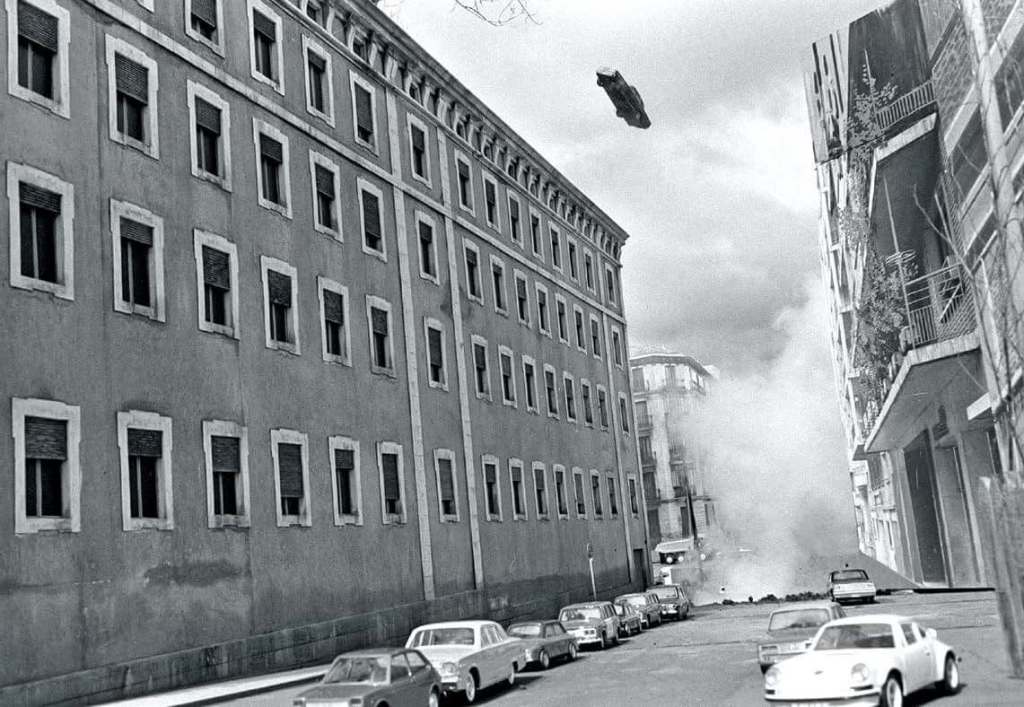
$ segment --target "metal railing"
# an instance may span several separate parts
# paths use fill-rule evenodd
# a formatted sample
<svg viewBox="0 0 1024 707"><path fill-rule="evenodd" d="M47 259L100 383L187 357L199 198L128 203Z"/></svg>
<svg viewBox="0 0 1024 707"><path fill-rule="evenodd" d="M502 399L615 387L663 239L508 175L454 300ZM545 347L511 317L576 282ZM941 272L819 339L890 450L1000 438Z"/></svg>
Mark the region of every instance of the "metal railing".
<svg viewBox="0 0 1024 707"><path fill-rule="evenodd" d="M907 305L908 323L901 337L904 349L909 349L950 339L973 331L976 325L973 306L970 295L970 282L959 265L951 265L910 281L904 285Z"/></svg>
<svg viewBox="0 0 1024 707"><path fill-rule="evenodd" d="M932 82L928 80L901 96L877 112L877 121L884 131L906 117L935 102Z"/></svg>

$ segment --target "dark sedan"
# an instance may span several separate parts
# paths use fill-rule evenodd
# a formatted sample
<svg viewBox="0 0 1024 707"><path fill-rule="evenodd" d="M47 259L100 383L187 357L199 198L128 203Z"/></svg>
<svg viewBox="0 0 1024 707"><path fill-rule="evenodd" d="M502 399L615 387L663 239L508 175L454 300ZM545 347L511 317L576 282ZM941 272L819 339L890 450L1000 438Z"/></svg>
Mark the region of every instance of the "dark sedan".
<svg viewBox="0 0 1024 707"><path fill-rule="evenodd" d="M401 648L385 648L344 653L336 658L318 685L299 694L293 701L293 705L359 704L368 707L383 705L427 705L435 707L439 704L441 692L441 678L419 651Z"/></svg>
<svg viewBox="0 0 1024 707"><path fill-rule="evenodd" d="M526 650L527 660L531 663L537 664L542 669L547 669L553 659L560 658L571 661L576 658L578 650L577 639L568 633L559 621L551 620L540 620L536 621L520 622L510 625L507 631L508 635L521 639Z"/></svg>
<svg viewBox="0 0 1024 707"><path fill-rule="evenodd" d="M657 596L661 609L661 614L663 619L671 617L674 621L684 619L689 615L690 601L680 585L670 584L662 584L650 588L647 590Z"/></svg>

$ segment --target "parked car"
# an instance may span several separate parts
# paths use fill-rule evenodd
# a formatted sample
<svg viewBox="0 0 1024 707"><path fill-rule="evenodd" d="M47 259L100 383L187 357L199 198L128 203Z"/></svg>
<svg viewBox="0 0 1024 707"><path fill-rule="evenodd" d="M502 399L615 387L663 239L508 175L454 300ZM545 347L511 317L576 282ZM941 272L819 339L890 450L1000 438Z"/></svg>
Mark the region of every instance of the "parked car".
<svg viewBox="0 0 1024 707"><path fill-rule="evenodd" d="M815 602L779 608L771 612L766 635L760 640L757 648L758 658L762 673L766 672L773 664L808 650L818 629L829 621L844 617L845 613L839 604L832 602Z"/></svg>
<svg viewBox="0 0 1024 707"><path fill-rule="evenodd" d="M513 686L516 672L527 662L522 640L508 636L498 623L484 620L470 620L438 623L420 626L413 631L406 642L406 647L418 649L440 674L442 689L445 694L460 693L467 703L474 702L480 689L503 682Z"/></svg>
<svg viewBox="0 0 1024 707"><path fill-rule="evenodd" d="M638 611L627 603L613 603L613 607L619 619L619 636L632 636L642 632L642 620Z"/></svg>
<svg viewBox="0 0 1024 707"><path fill-rule="evenodd" d="M934 629L925 629L911 619L893 615L874 615L843 618L831 621L818 630L810 651L774 665L764 675L764 697L769 703L866 704L896 707L903 704L903 696L933 685L949 693L956 692L960 686L958 660L952 648L939 640Z"/></svg>
<svg viewBox="0 0 1024 707"><path fill-rule="evenodd" d="M675 584L663 584L652 587L647 590L656 596L660 604L662 619L670 617L676 620L683 620L689 615L690 603L688 598L680 586Z"/></svg>
<svg viewBox="0 0 1024 707"><path fill-rule="evenodd" d="M509 636L521 639L525 649L527 663L534 663L546 671L553 659L563 658L569 661L577 659L578 643L576 638L567 632L563 625L558 621L550 620L516 622L509 626L507 631Z"/></svg>
<svg viewBox="0 0 1024 707"><path fill-rule="evenodd" d="M302 692L293 699L293 706L357 704L373 707L380 705L427 705L437 707L442 692L441 677L420 651L400 648L383 648L379 649L347 652L336 657L318 685Z"/></svg>
<svg viewBox="0 0 1024 707"><path fill-rule="evenodd" d="M621 595L615 598L614 603L627 603L640 613L643 628L649 628L654 624L660 625L662 621L661 614L661 606L656 596L649 592L644 593L634 593Z"/></svg>
<svg viewBox="0 0 1024 707"><path fill-rule="evenodd" d="M852 601L861 601L874 602L877 594L875 585L870 580L866 572L862 569L847 569L830 572L828 579L828 595L835 602Z"/></svg>
<svg viewBox="0 0 1024 707"><path fill-rule="evenodd" d="M603 649L607 647L609 643L616 645L619 641L619 620L611 603L606 601L568 605L559 612L559 620L570 634L577 638L579 645L596 645Z"/></svg>

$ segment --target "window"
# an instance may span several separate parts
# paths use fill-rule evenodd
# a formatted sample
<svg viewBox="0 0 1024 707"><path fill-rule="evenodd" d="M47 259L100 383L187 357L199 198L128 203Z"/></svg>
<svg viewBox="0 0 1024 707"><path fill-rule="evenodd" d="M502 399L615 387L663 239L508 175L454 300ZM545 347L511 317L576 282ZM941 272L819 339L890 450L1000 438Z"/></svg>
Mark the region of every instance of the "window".
<svg viewBox="0 0 1024 707"><path fill-rule="evenodd" d="M607 294L607 298L610 303L615 304L616 302L616 278L615 273L610 266L606 266L605 273L605 277Z"/></svg>
<svg viewBox="0 0 1024 707"><path fill-rule="evenodd" d="M223 56L223 43L220 29L223 25L222 2L218 0L185 0L185 30L187 35L193 39L207 45Z"/></svg>
<svg viewBox="0 0 1024 707"><path fill-rule="evenodd" d="M559 518L562 519L568 518L568 508L566 484L565 476L566 472L563 466L556 464L553 468L555 485L556 509Z"/></svg>
<svg viewBox="0 0 1024 707"><path fill-rule="evenodd" d="M159 158L157 104L158 82L158 71L156 62L140 50L119 39L106 35L106 62L108 74L109 137L114 141L137 149L154 158Z"/></svg>
<svg viewBox="0 0 1024 707"><path fill-rule="evenodd" d="M454 452L446 449L439 449L434 451L434 462L437 485L439 512L441 522L457 522L459 518L459 512L457 500L457 482L454 470L455 460Z"/></svg>
<svg viewBox="0 0 1024 707"><path fill-rule="evenodd" d="M348 289L333 280L318 276L317 281L319 297L322 344L322 357L325 362L330 362L351 365L351 354L349 328L348 299Z"/></svg>
<svg viewBox="0 0 1024 707"><path fill-rule="evenodd" d="M592 292L596 292L594 273L593 257L590 251L584 250L584 278L587 289Z"/></svg>
<svg viewBox="0 0 1024 707"><path fill-rule="evenodd" d="M577 518L586 518L587 516L584 480L584 475L582 470L578 468L573 468L574 496Z"/></svg>
<svg viewBox="0 0 1024 707"><path fill-rule="evenodd" d="M257 160L258 204L263 207L279 213L288 218L292 216L291 211L289 163L289 140L282 132L254 117L253 122L254 141Z"/></svg>
<svg viewBox="0 0 1024 707"><path fill-rule="evenodd" d="M69 118L69 59L70 25L69 12L52 0L6 0L6 9L8 29L8 88L10 95L37 104L64 118Z"/></svg>
<svg viewBox="0 0 1024 707"><path fill-rule="evenodd" d="M609 474L607 477L607 483L609 503L609 515L613 518L618 516L618 503L615 479L613 475Z"/></svg>
<svg viewBox="0 0 1024 707"><path fill-rule="evenodd" d="M430 155L427 144L428 129L425 124L410 113L407 117L408 123L411 172L414 178L428 185L431 185L430 162Z"/></svg>
<svg viewBox="0 0 1024 707"><path fill-rule="evenodd" d="M191 163L191 172L194 176L217 184L227 190L231 191L230 106L219 95L203 86L190 80L187 83L187 98L190 117Z"/></svg>
<svg viewBox="0 0 1024 707"><path fill-rule="evenodd" d="M238 322L239 300L237 284L238 280L237 251L235 244L218 235L195 229L194 234L194 254L196 265L198 300L198 324L201 331L223 334L235 338L239 338Z"/></svg>
<svg viewBox="0 0 1024 707"><path fill-rule="evenodd" d="M366 303L370 352L371 372L394 376L394 348L391 334L392 328L392 311L390 303L378 297L366 295Z"/></svg>
<svg viewBox="0 0 1024 707"><path fill-rule="evenodd" d="M547 410L548 416L558 418L558 398L556 384L556 376L554 368L549 365L545 365L544 370L545 386Z"/></svg>
<svg viewBox="0 0 1024 707"><path fill-rule="evenodd" d="M569 373L563 373L563 379L564 393L565 397L566 417L569 422L576 422L575 387L574 378Z"/></svg>
<svg viewBox="0 0 1024 707"><path fill-rule="evenodd" d="M493 178L485 173L483 177L485 205L485 217L487 224L493 228L498 229L498 214L497 185Z"/></svg>
<svg viewBox="0 0 1024 707"><path fill-rule="evenodd" d="M415 219L417 228L420 272L420 277L439 285L439 276L437 260L437 246L435 236L435 225L433 219L418 210L415 215Z"/></svg>
<svg viewBox="0 0 1024 707"><path fill-rule="evenodd" d="M530 322L530 306L528 294L528 284L525 276L521 271L515 270L514 274L517 305L517 311L520 323L529 326Z"/></svg>
<svg viewBox="0 0 1024 707"><path fill-rule="evenodd" d="M589 382L585 379L581 379L580 383L581 389L581 401L583 412L584 421L587 426L593 426L593 416L591 394L591 387Z"/></svg>
<svg viewBox="0 0 1024 707"><path fill-rule="evenodd" d="M337 165L325 155L311 150L309 156L309 164L313 204L314 230L342 241L339 200L340 188L340 171Z"/></svg>
<svg viewBox="0 0 1024 707"><path fill-rule="evenodd" d="M306 434L286 429L271 429L272 454L274 467L275 494L277 502L276 515L278 527L299 526L312 526L310 503L308 458L308 438Z"/></svg>
<svg viewBox="0 0 1024 707"><path fill-rule="evenodd" d="M172 419L150 412L130 411L117 413L117 429L120 457L123 527L125 531L148 529L172 530L174 526L173 517L171 460L172 438Z"/></svg>
<svg viewBox="0 0 1024 707"><path fill-rule="evenodd" d="M536 413L538 411L536 393L536 366L533 358L523 356L524 385L526 398L526 405L527 411Z"/></svg>
<svg viewBox="0 0 1024 707"><path fill-rule="evenodd" d="M569 344L568 337L567 308L566 300L560 295L556 293L555 297L556 301L556 320L558 332L558 337L561 342L567 345Z"/></svg>
<svg viewBox="0 0 1024 707"><path fill-rule="evenodd" d="M598 404L598 409L600 424L602 428L606 429L608 426L608 420L607 395L605 389L600 385L597 386Z"/></svg>
<svg viewBox="0 0 1024 707"><path fill-rule="evenodd" d="M331 126L335 127L332 67L330 54L323 46L309 37L302 35L302 41L303 53L305 57L306 83L306 108L309 113L321 119Z"/></svg>
<svg viewBox="0 0 1024 707"><path fill-rule="evenodd" d="M526 520L527 518L525 495L526 493L523 476L523 466L521 461L517 459L509 459L509 469L514 520Z"/></svg>
<svg viewBox="0 0 1024 707"><path fill-rule="evenodd" d="M567 258L570 278L574 281L578 280L579 273L578 270L578 264L577 245L574 239L567 236L566 240L567 252Z"/></svg>
<svg viewBox="0 0 1024 707"><path fill-rule="evenodd" d="M477 398L485 398L490 399L487 341L481 337L473 334L472 341L473 358L475 375L475 389Z"/></svg>
<svg viewBox="0 0 1024 707"><path fill-rule="evenodd" d="M480 269L479 264L480 256L478 248L473 244L468 241L464 242L466 272L467 292L469 298L483 305L483 292L480 277Z"/></svg>
<svg viewBox="0 0 1024 707"><path fill-rule="evenodd" d="M251 35L250 53L251 73L253 78L272 87L279 93L284 94L283 77L281 64L282 60L279 42L282 30L281 18L262 0L248 0Z"/></svg>
<svg viewBox="0 0 1024 707"><path fill-rule="evenodd" d="M373 85L363 79L354 72L350 72L350 88L352 97L354 136L355 142L377 153L376 107L375 89Z"/></svg>
<svg viewBox="0 0 1024 707"><path fill-rule="evenodd" d="M617 367L622 368L624 360L622 346L621 333L618 328L613 325L611 330L612 348L612 353L614 362Z"/></svg>
<svg viewBox="0 0 1024 707"><path fill-rule="evenodd" d="M46 291L62 299L74 300L74 250L73 245L74 227L74 189L72 185L42 171L9 161L7 175L7 190L10 218L10 285L21 289Z"/></svg>
<svg viewBox="0 0 1024 707"><path fill-rule="evenodd" d="M359 442L350 438L341 436L328 437L330 461L333 466L332 485L334 516L334 525L339 526L348 524L355 525L363 525L363 519L361 498L360 447Z"/></svg>
<svg viewBox="0 0 1024 707"><path fill-rule="evenodd" d="M532 467L535 495L535 507L538 519L546 519L548 516L548 497L546 485L546 470L544 464L538 462L534 462Z"/></svg>
<svg viewBox="0 0 1024 707"><path fill-rule="evenodd" d="M481 460L484 480L484 490L486 503L485 510L485 516L488 521L502 521L500 484L498 478L499 463L497 458L491 455L484 455Z"/></svg>
<svg viewBox="0 0 1024 707"><path fill-rule="evenodd" d="M530 231L532 251L535 257L543 258L543 243L541 233L541 220L540 215L531 208L530 211Z"/></svg>
<svg viewBox="0 0 1024 707"><path fill-rule="evenodd" d="M12 398L12 435L14 439L14 458L15 534L37 533L42 530L80 532L80 504L81 472L79 460L79 444L81 437L80 408L49 400Z"/></svg>
<svg viewBox="0 0 1024 707"><path fill-rule="evenodd" d="M628 416L630 410L626 395L620 392L619 397L619 412L621 420L621 428L623 432L629 432L629 423Z"/></svg>
<svg viewBox="0 0 1024 707"><path fill-rule="evenodd" d="M538 328L540 332L550 337L551 336L548 304L548 293L547 288L543 285L537 282L536 287L537 310L538 318Z"/></svg>
<svg viewBox="0 0 1024 707"><path fill-rule="evenodd" d="M208 527L215 528L230 526L249 527L250 519L248 452L247 431L245 427L229 421L206 420L202 422L203 445L206 473Z"/></svg>
<svg viewBox="0 0 1024 707"><path fill-rule="evenodd" d="M584 322L584 314L582 308L577 305L573 305L575 336L576 345L579 351L586 353L586 338Z"/></svg>
<svg viewBox="0 0 1024 707"><path fill-rule="evenodd" d="M385 524L406 523L404 464L404 459L401 445L390 442L379 442L377 448L378 466L380 477L381 500L382 506L382 522Z"/></svg>
<svg viewBox="0 0 1024 707"><path fill-rule="evenodd" d="M636 477L630 476L628 479L628 487L630 510L631 514L635 517L639 517L639 508Z"/></svg>
<svg viewBox="0 0 1024 707"><path fill-rule="evenodd" d="M513 242L521 246L522 240L521 204L518 198L510 192L508 194L508 208L510 235Z"/></svg>
<svg viewBox="0 0 1024 707"><path fill-rule="evenodd" d="M305 14L317 24L323 27L327 28L328 10L325 6L324 0L305 0Z"/></svg>
<svg viewBox="0 0 1024 707"><path fill-rule="evenodd" d="M265 342L267 348L277 349L298 355L300 353L297 311L297 276L296 269L285 262L266 256L261 256L261 268L264 293Z"/></svg>
<svg viewBox="0 0 1024 707"><path fill-rule="evenodd" d="M591 315L590 322L592 353L594 357L600 359L602 355L601 348L600 322L596 316Z"/></svg>
<svg viewBox="0 0 1024 707"><path fill-rule="evenodd" d="M438 320L431 318L426 318L424 324L427 355L428 381L430 387L448 390L445 349L444 342L445 336L444 325Z"/></svg>
<svg viewBox="0 0 1024 707"><path fill-rule="evenodd" d="M502 260L492 255L490 260L495 311L501 314L507 314L504 274L504 264Z"/></svg>
<svg viewBox="0 0 1024 707"><path fill-rule="evenodd" d="M473 189L471 177L471 170L469 162L460 153L456 152L456 167L457 189L460 207L472 212L474 208L473 201Z"/></svg>
<svg viewBox="0 0 1024 707"><path fill-rule="evenodd" d="M502 386L502 395L503 403L512 407L516 407L516 387L514 373L514 355L511 349L505 346L499 346L499 355L500 371Z"/></svg>
<svg viewBox="0 0 1024 707"><path fill-rule="evenodd" d="M591 470L591 485L594 513L596 519L602 517L603 513L600 484L600 477L596 470Z"/></svg>
<svg viewBox="0 0 1024 707"><path fill-rule="evenodd" d="M549 233L551 249L551 265L557 270L561 272L562 268L560 233L554 225L549 225Z"/></svg>
<svg viewBox="0 0 1024 707"><path fill-rule="evenodd" d="M372 255L386 261L386 243L384 239L381 212L381 205L383 198L382 190L362 179L358 179L361 223L363 235L363 252Z"/></svg>
<svg viewBox="0 0 1024 707"><path fill-rule="evenodd" d="M163 252L164 248L163 220L142 207L111 199L110 208L114 286L114 311L136 314L158 321L165 321Z"/></svg>

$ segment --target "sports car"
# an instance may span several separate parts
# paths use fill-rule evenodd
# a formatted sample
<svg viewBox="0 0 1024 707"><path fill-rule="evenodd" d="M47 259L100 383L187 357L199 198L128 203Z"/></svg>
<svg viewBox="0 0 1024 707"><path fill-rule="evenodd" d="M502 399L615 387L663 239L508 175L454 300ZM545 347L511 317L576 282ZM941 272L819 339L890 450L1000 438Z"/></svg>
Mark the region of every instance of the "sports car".
<svg viewBox="0 0 1024 707"><path fill-rule="evenodd" d="M960 686L959 663L953 648L939 640L934 629L925 629L912 619L893 615L868 615L832 620L819 630L809 651L773 665L764 676L764 697L770 703L814 705L881 705L885 707L901 707L905 695L933 685L949 693L956 692Z"/></svg>

